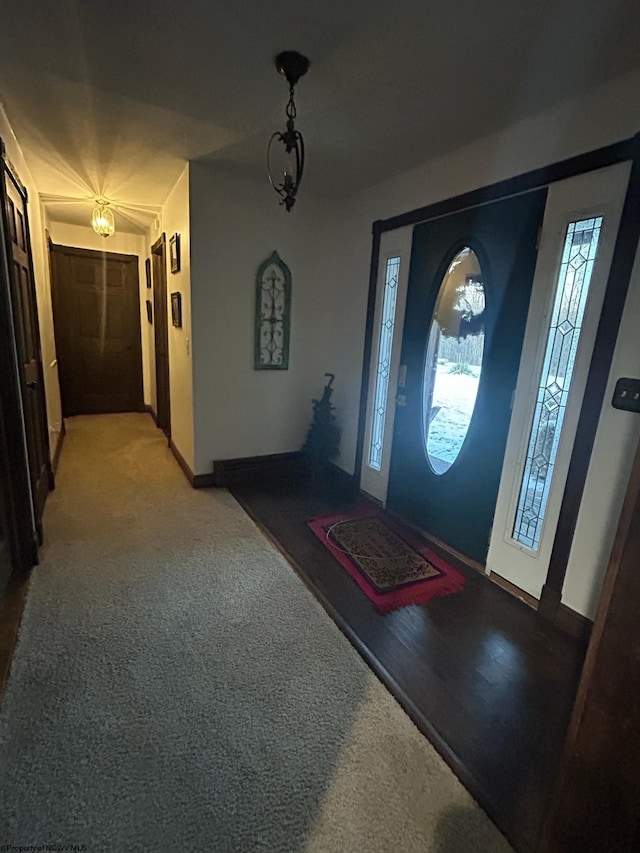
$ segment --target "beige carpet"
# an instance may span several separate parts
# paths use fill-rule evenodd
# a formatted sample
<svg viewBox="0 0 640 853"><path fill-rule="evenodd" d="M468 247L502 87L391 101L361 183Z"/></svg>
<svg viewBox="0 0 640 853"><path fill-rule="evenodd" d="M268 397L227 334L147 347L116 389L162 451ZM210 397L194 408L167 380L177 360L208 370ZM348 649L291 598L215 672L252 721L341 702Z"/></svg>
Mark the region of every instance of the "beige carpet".
<svg viewBox="0 0 640 853"><path fill-rule="evenodd" d="M46 511L44 559L34 572L0 721L0 844L87 844L87 851L276 851L498 853L511 848L291 570L225 490L192 491L146 414L71 418L57 482Z"/></svg>

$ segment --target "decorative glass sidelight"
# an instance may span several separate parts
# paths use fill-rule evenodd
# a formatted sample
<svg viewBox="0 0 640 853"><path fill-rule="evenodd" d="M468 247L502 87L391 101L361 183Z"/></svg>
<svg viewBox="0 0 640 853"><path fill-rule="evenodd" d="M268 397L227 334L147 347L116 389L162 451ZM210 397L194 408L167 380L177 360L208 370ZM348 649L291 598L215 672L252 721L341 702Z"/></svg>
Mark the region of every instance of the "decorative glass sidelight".
<svg viewBox="0 0 640 853"><path fill-rule="evenodd" d="M556 289L552 314L532 425L529 437L525 464L511 538L535 552L539 549L547 505L573 373L602 224L602 216L570 223L567 229Z"/></svg>
<svg viewBox="0 0 640 853"><path fill-rule="evenodd" d="M400 261L400 257L389 257L386 264L381 324L380 329L377 367L375 383L374 404L372 416L371 437L369 455L369 466L375 470L381 471L384 431L393 339Z"/></svg>
<svg viewBox="0 0 640 853"><path fill-rule="evenodd" d="M426 348L423 387L423 435L428 463L435 474L443 474L453 465L463 446L472 418L479 386L484 351L485 293L482 273L477 255L470 247L464 247L451 261L440 286Z"/></svg>
<svg viewBox="0 0 640 853"><path fill-rule="evenodd" d="M291 297L291 275L288 267L280 258L277 252L273 252L271 256L261 264L257 272L256 291L255 343L254 366L256 370L288 370L289 352Z"/></svg>

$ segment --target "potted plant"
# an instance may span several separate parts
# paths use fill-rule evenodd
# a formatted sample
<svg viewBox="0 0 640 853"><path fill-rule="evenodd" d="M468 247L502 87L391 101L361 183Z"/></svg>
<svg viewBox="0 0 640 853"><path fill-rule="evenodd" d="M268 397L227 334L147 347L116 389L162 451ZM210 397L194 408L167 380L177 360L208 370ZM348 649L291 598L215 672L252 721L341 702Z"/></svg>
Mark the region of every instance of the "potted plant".
<svg viewBox="0 0 640 853"><path fill-rule="evenodd" d="M313 415L302 450L308 462L312 480L317 483L325 483L330 475L329 464L339 455L340 430L337 424L335 414L335 408L331 402L331 398L333 390L332 385L335 375L330 373L324 373L328 379L321 398L312 400L313 410Z"/></svg>

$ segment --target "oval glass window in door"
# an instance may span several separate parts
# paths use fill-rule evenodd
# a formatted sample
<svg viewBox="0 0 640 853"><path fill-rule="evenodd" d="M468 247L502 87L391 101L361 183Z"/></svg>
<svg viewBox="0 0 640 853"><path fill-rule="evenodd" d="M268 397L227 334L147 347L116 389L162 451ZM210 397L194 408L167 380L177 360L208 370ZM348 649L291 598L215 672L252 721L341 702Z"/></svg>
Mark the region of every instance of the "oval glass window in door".
<svg viewBox="0 0 640 853"><path fill-rule="evenodd" d="M465 246L452 260L440 285L426 349L423 388L423 433L427 458L435 474L443 474L452 466L459 454L467 434L475 406L481 372L484 347L484 323L485 295L482 270L477 256L471 248Z"/></svg>

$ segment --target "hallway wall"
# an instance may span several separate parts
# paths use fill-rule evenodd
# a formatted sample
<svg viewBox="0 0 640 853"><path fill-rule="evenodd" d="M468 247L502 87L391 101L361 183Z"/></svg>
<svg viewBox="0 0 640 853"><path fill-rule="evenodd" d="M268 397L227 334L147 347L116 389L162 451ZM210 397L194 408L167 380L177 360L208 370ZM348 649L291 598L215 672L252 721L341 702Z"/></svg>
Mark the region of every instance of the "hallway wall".
<svg viewBox="0 0 640 853"><path fill-rule="evenodd" d="M336 388L345 387L336 348L360 312L346 316L336 290L338 278L333 259L337 238L333 204L303 191L292 213L287 213L266 180L218 174L211 164L192 162L191 171L192 262L196 473L210 472L213 460L294 451L301 447L312 413L311 398L321 395L325 372L336 372ZM254 370L255 289L258 266L276 250L292 274L292 317L289 366L288 370Z"/></svg>
<svg viewBox="0 0 640 853"><path fill-rule="evenodd" d="M194 410L193 369L191 349L192 332L191 305L191 255L190 164L186 164L182 173L163 204L157 223L158 228L150 236L150 245L164 232L166 236L166 261L167 297L171 410L171 439L192 471L196 471L194 460ZM170 237L176 233L180 236L180 270L176 274L170 271ZM171 320L171 292L180 292L182 304L182 327L173 327Z"/></svg>
<svg viewBox="0 0 640 853"><path fill-rule="evenodd" d="M0 135L5 145L8 158L17 172L28 193L28 211L41 343L45 390L50 452L53 460L62 429L62 414L52 313L49 264L44 225L44 214L35 183L2 106L0 104Z"/></svg>
<svg viewBox="0 0 640 853"><path fill-rule="evenodd" d="M145 302L151 292L146 289L145 270L145 259L149 250L147 239L142 235L126 233L118 230L118 223L116 219L116 233L106 239L95 233L93 228L52 221L48 222L49 235L54 244L97 251L104 251L138 256L138 266L142 355L144 402L148 405L152 403L150 374L151 366L151 346L153 327L147 320Z"/></svg>

